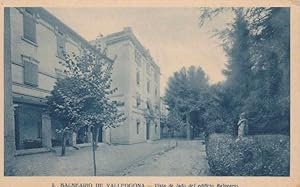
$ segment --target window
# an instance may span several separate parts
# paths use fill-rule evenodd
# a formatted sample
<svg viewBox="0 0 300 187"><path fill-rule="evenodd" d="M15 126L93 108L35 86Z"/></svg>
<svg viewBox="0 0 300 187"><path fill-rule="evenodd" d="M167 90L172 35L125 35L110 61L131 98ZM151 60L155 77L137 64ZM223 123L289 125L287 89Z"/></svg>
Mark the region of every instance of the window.
<svg viewBox="0 0 300 187"><path fill-rule="evenodd" d="M113 104L118 107L122 107L125 106L125 102L117 101L112 101Z"/></svg>
<svg viewBox="0 0 300 187"><path fill-rule="evenodd" d="M149 98L146 103L148 111L149 110L151 109L151 104Z"/></svg>
<svg viewBox="0 0 300 187"><path fill-rule="evenodd" d="M150 81L148 79L147 84L147 91L149 94L150 90Z"/></svg>
<svg viewBox="0 0 300 187"><path fill-rule="evenodd" d="M141 55L136 49L135 52L135 61L139 67L140 65L141 67Z"/></svg>
<svg viewBox="0 0 300 187"><path fill-rule="evenodd" d="M24 63L24 84L27 84L33 86L38 86L38 65L35 63L27 59L23 59Z"/></svg>
<svg viewBox="0 0 300 187"><path fill-rule="evenodd" d="M155 108L156 112L159 112L159 105L155 105Z"/></svg>
<svg viewBox="0 0 300 187"><path fill-rule="evenodd" d="M60 69L55 69L56 75L57 80L62 80L62 79L66 78L66 74Z"/></svg>
<svg viewBox="0 0 300 187"><path fill-rule="evenodd" d="M34 43L36 43L36 24L35 22L33 13L29 10L31 9L26 9L26 10L23 15L23 34L25 39L29 40Z"/></svg>
<svg viewBox="0 0 300 187"><path fill-rule="evenodd" d="M154 79L155 77L155 82L159 82L159 73L155 72L155 73L154 77L155 75Z"/></svg>
<svg viewBox="0 0 300 187"><path fill-rule="evenodd" d="M151 75L150 65L151 64L147 63L146 68L147 74L150 75Z"/></svg>
<svg viewBox="0 0 300 187"><path fill-rule="evenodd" d="M136 97L136 100L137 108L139 108L141 104L141 99L139 95Z"/></svg>
<svg viewBox="0 0 300 187"><path fill-rule="evenodd" d="M139 134L140 122L140 120L137 120L136 123L136 133Z"/></svg>
<svg viewBox="0 0 300 187"><path fill-rule="evenodd" d="M138 70L136 74L136 79L137 85L140 85L140 72Z"/></svg>
<svg viewBox="0 0 300 187"><path fill-rule="evenodd" d="M155 89L155 96L159 95L158 94L158 91L156 87Z"/></svg>
<svg viewBox="0 0 300 187"><path fill-rule="evenodd" d="M65 39L62 33L60 31L57 35L57 53L58 57L63 58L64 60L65 46Z"/></svg>
<svg viewBox="0 0 300 187"><path fill-rule="evenodd" d="M157 129L158 125L156 123L155 125L155 135L157 133Z"/></svg>
<svg viewBox="0 0 300 187"><path fill-rule="evenodd" d="M37 124L38 132L37 138L42 138L42 126L41 122Z"/></svg>

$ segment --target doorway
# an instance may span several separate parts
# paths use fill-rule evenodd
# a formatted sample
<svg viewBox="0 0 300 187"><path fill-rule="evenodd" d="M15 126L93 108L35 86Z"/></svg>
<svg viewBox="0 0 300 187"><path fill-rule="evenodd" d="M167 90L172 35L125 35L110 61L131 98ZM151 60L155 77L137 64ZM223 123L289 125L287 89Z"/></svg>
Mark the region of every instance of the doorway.
<svg viewBox="0 0 300 187"><path fill-rule="evenodd" d="M99 128L98 137L98 141L99 143L103 142L102 135L103 131L102 133L102 128Z"/></svg>
<svg viewBox="0 0 300 187"><path fill-rule="evenodd" d="M150 122L146 122L146 140L149 140L150 138Z"/></svg>

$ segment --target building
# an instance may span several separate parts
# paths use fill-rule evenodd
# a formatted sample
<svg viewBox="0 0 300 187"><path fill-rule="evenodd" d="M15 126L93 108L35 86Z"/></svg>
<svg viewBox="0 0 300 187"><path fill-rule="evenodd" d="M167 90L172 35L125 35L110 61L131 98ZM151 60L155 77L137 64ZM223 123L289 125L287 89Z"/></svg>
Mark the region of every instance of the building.
<svg viewBox="0 0 300 187"><path fill-rule="evenodd" d="M112 80L112 86L118 88L117 92L111 98L115 100L124 102L122 109L126 116L126 120L116 128L107 129L103 131L103 141L108 143L129 144L144 142L148 140L156 140L160 138L160 67L155 63L148 50L143 47L134 34L131 28L126 27L123 31L111 34L101 39L101 46L106 49L107 56L112 59L116 57L115 63L113 67ZM95 43L95 40L90 43Z"/></svg>
<svg viewBox="0 0 300 187"><path fill-rule="evenodd" d="M9 175L9 169L15 155L48 151L54 147L61 145L61 135L55 131L63 126L62 122L50 117L46 109L46 97L49 96L57 80L64 77L63 66L58 62L64 60L63 51L80 55L85 47L97 51L92 45L58 19L43 8L17 7L13 8L5 8L5 55L4 59L5 99L5 175ZM119 89L112 99L123 101L125 105L121 107L127 117L126 121L119 128L103 130L98 140L111 143L129 144L159 139L160 135L159 116L159 68L154 62L148 51L138 41L130 29L126 29L119 33L115 33L103 38L107 51L107 55L113 57L118 56L114 65L113 76L113 86ZM68 145L88 143L92 140L88 129L82 128L69 140ZM145 118L145 113L150 112L155 117Z"/></svg>
<svg viewBox="0 0 300 187"><path fill-rule="evenodd" d="M57 79L64 77L63 70L63 66L58 63L63 60L63 51L69 53L73 52L79 56L82 52L83 48L95 49L83 38L43 8L6 8L5 38L7 42L5 48L10 53L6 53L5 64L10 64L9 68L4 69L7 76L9 76L11 70L11 81L7 88L11 87L11 92L7 92L5 97L12 96L12 107L8 107L6 111L13 109L13 118L7 120L5 128L13 129L6 133L7 137L15 137L8 144L15 149L17 154L26 150L31 150L36 147L42 151L60 145L60 140L61 136L55 131L61 127L61 122L50 118L46 111L46 98L50 93ZM83 143L87 140L82 140L79 133L77 137L77 143ZM5 141L11 139L7 138ZM68 142L71 144L75 142Z"/></svg>

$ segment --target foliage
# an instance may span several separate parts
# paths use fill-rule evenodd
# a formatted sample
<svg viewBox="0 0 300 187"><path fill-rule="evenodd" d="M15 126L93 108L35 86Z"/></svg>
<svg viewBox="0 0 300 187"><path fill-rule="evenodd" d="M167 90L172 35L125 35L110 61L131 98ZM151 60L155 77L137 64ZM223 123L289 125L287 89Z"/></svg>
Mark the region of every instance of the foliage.
<svg viewBox="0 0 300 187"><path fill-rule="evenodd" d="M289 99L290 89L289 85L290 67L289 44L290 40L289 31L289 8L205 8L201 10L200 21L200 26L203 26L206 21L227 11L231 11L234 17L233 22L228 24L226 28L222 30L217 30L214 35L221 40L229 62L223 72L227 79L222 85L218 93L221 99L218 105L224 113L222 119L224 123L230 125L232 133L235 131L235 125L241 112L246 112L249 120L249 129L251 134L280 133L289 134Z"/></svg>
<svg viewBox="0 0 300 187"><path fill-rule="evenodd" d="M166 90L165 101L168 107L169 113L168 119L169 121L170 129L175 129L186 124L187 116L189 119L193 129L196 129L196 127L202 127L203 129L204 124L203 119L199 117L204 114L210 103L211 98L210 96L209 89L208 78L204 72L201 67L190 66L187 70L185 67L177 72L175 72L173 76L169 78L168 85Z"/></svg>
<svg viewBox="0 0 300 187"><path fill-rule="evenodd" d="M206 146L210 170L214 175L223 176L289 176L289 137L284 135L256 135L243 138L237 142L232 136L225 134L213 134L209 136L208 144Z"/></svg>
<svg viewBox="0 0 300 187"><path fill-rule="evenodd" d="M147 101L147 108L144 109L144 116L146 120L147 123L155 123L157 122L155 121L160 119L159 115L160 116L158 112L160 111L154 109L149 101L148 103Z"/></svg>
<svg viewBox="0 0 300 187"><path fill-rule="evenodd" d="M182 128L186 128L186 124L182 119L180 114L176 113L176 111L170 111L166 117L166 125L168 130L168 134L172 137L176 135L179 135ZM185 133L184 135L186 135Z"/></svg>
<svg viewBox="0 0 300 187"><path fill-rule="evenodd" d="M64 133L78 130L81 126L88 126L93 128L95 132L93 134L94 140L96 129L99 129L103 127L114 127L120 122L124 120L124 115L117 110L118 102L112 101L109 96L116 91L116 88L111 88L111 84L112 82L111 77L113 61L104 56L99 52L100 48L96 45L96 50L92 49L87 49L83 50L83 54L79 56L74 53L72 55L66 54L64 56L65 58L63 62L59 62L65 67L64 71L66 78L57 81L51 94L47 99L48 99L47 103L49 107L49 111L51 116L64 122L64 127L60 131Z"/></svg>

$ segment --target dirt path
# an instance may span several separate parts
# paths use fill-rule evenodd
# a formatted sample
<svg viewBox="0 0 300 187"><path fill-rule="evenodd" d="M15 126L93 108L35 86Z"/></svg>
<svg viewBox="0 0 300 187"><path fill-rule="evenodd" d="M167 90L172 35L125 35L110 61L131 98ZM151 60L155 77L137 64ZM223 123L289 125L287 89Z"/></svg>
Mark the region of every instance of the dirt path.
<svg viewBox="0 0 300 187"><path fill-rule="evenodd" d="M122 175L139 176L197 176L201 175L206 176L209 174L208 165L206 158L205 147L202 141L197 140L189 141L180 140L177 147L160 152L136 163L123 171Z"/></svg>

